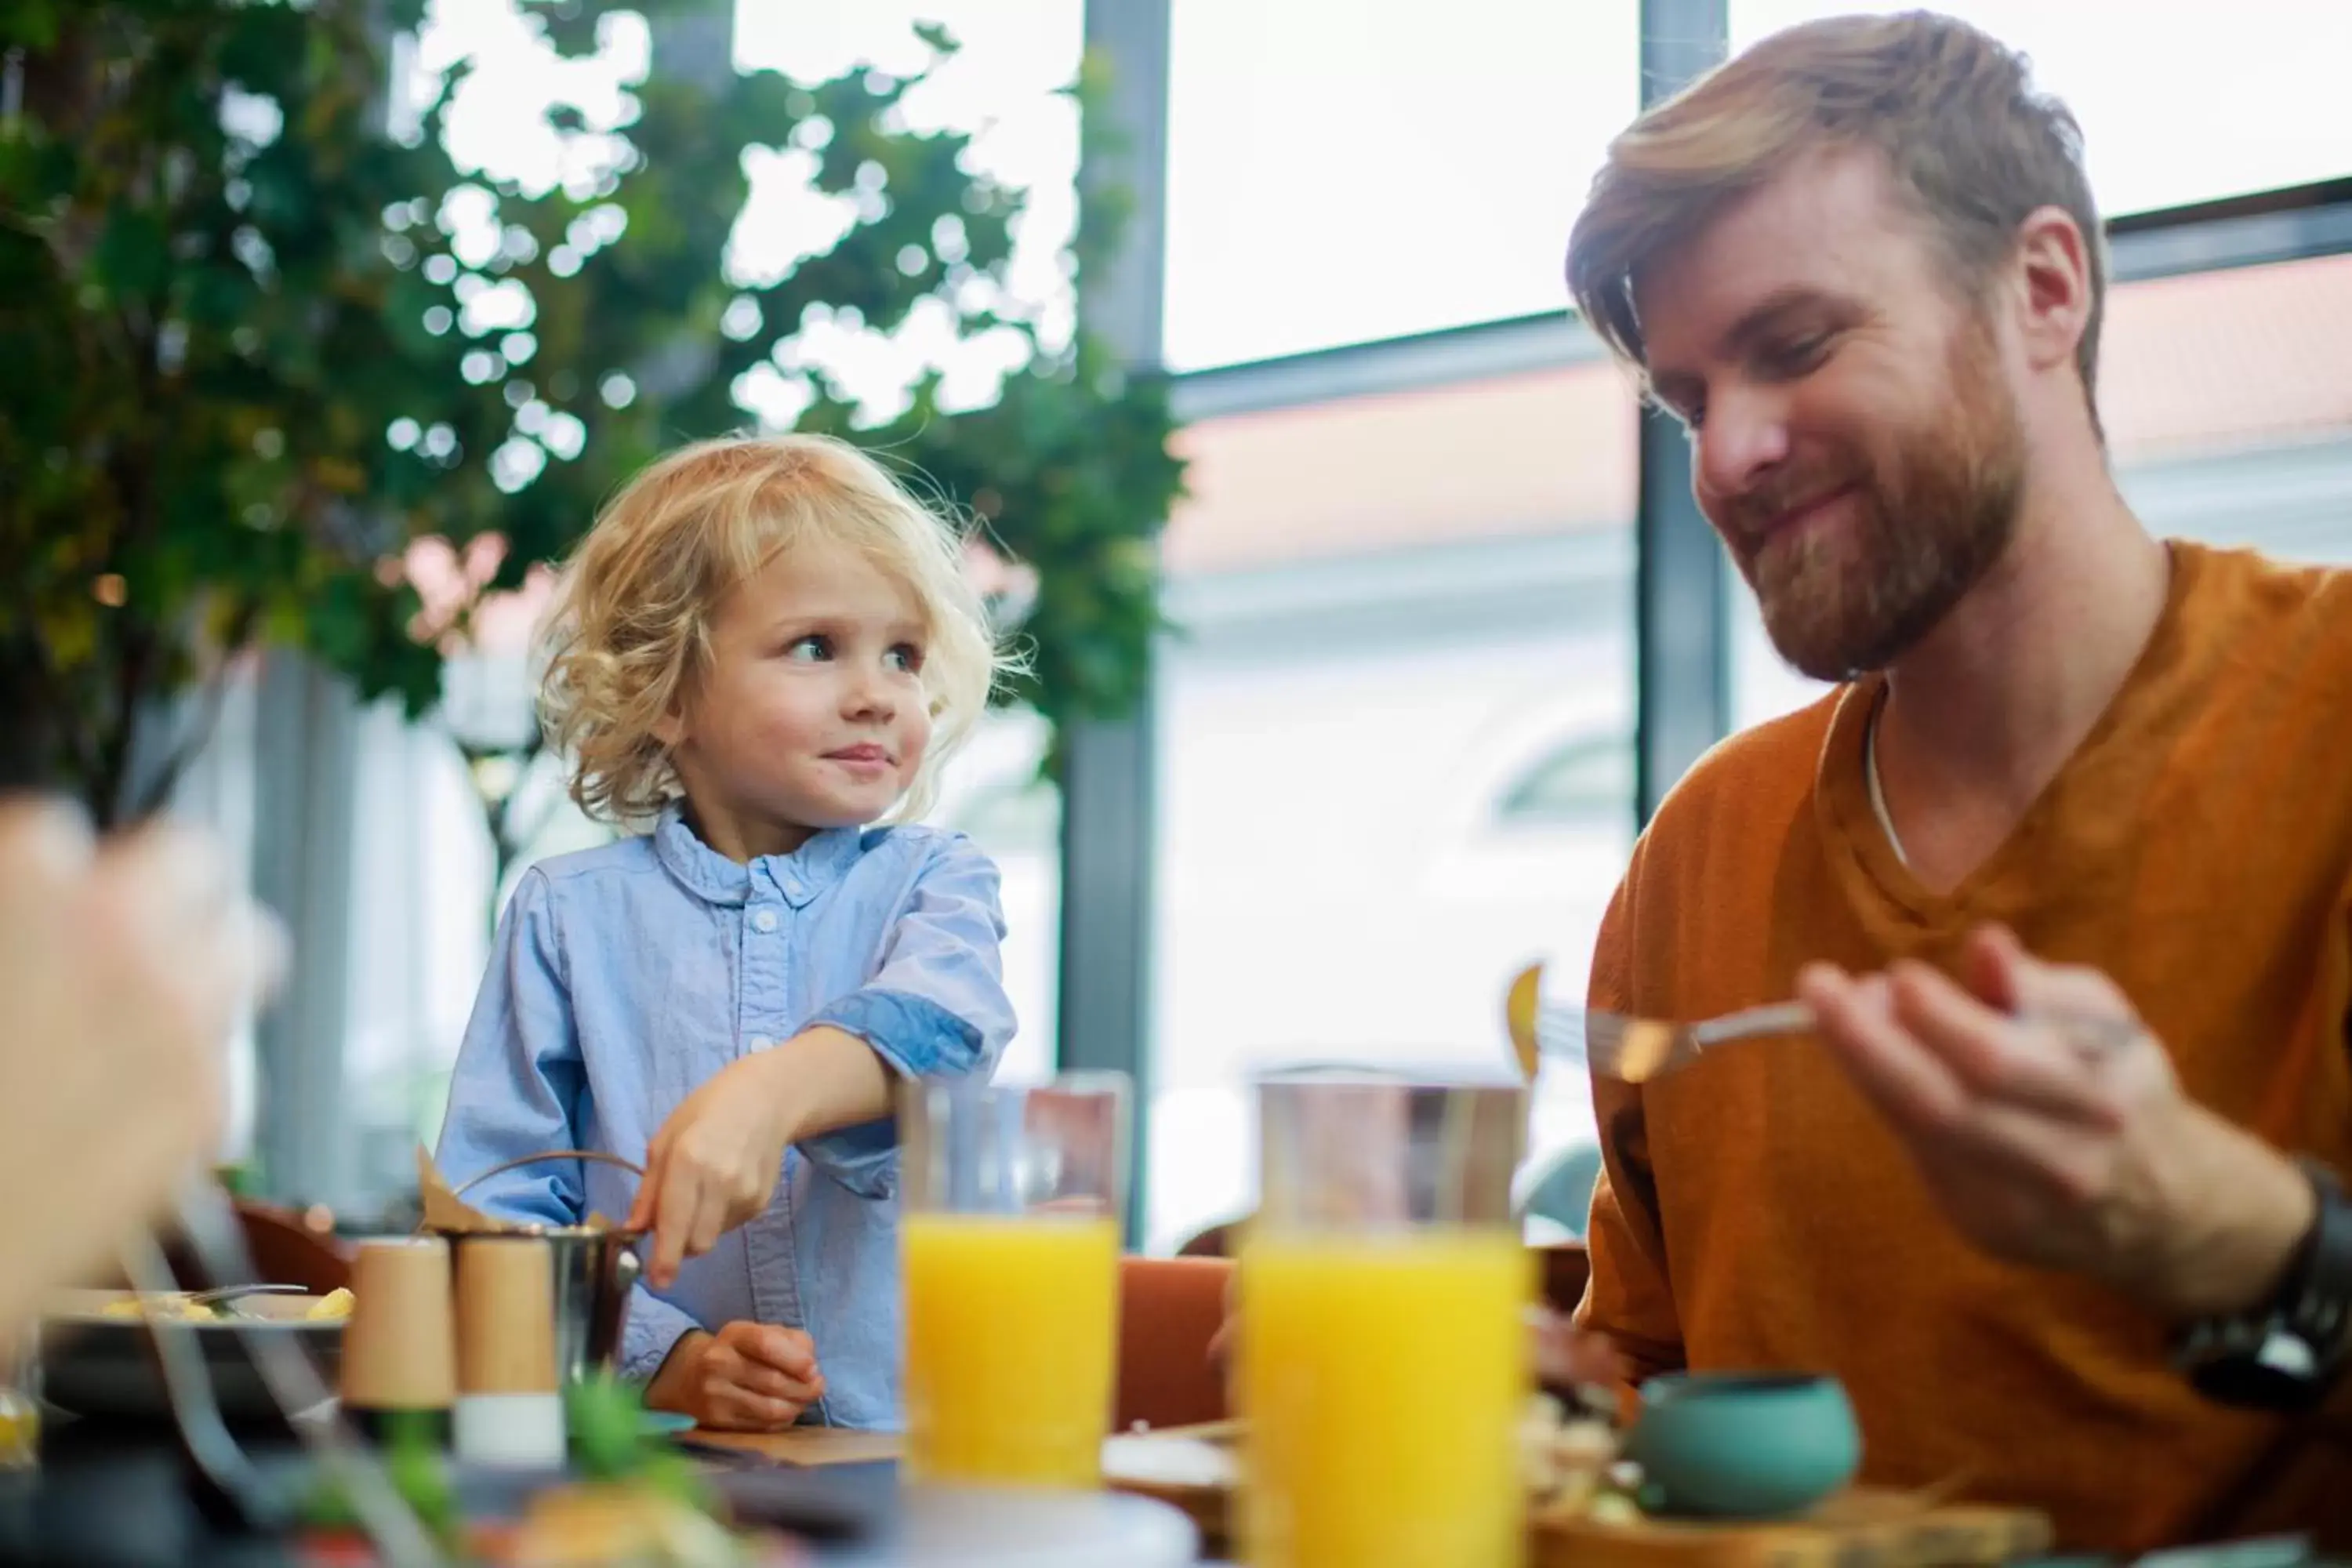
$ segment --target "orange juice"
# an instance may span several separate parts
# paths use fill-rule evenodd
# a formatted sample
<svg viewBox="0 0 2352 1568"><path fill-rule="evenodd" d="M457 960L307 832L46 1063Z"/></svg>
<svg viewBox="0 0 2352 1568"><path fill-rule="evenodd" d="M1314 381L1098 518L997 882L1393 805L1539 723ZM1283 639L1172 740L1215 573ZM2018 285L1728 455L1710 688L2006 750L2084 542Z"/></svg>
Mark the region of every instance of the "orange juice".
<svg viewBox="0 0 2352 1568"><path fill-rule="evenodd" d="M1533 1269L1520 1237L1507 1231L1435 1230L1388 1235L1269 1234L1248 1238L1241 1250L1241 1405L1246 1421L1244 1543L1254 1568L1400 1568L1433 1564L1511 1568L1524 1560L1525 1500L1515 1436L1530 1386L1523 1314L1534 1289Z"/></svg>
<svg viewBox="0 0 2352 1568"><path fill-rule="evenodd" d="M1118 1229L1112 1219L921 1213L902 1215L908 1468L920 1479L1086 1488L1098 1486L1101 1449L1110 1416L1116 1348Z"/></svg>

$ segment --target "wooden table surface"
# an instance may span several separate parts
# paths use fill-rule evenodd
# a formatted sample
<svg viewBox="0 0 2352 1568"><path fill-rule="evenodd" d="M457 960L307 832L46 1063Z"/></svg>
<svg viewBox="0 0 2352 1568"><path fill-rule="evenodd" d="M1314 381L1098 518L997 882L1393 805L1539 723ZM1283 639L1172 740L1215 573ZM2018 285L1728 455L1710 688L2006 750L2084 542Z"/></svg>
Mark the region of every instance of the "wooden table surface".
<svg viewBox="0 0 2352 1568"><path fill-rule="evenodd" d="M685 1435L694 1443L750 1452L784 1463L807 1467L835 1464L896 1460L902 1457L903 1439L900 1434L816 1426L798 1426L775 1433L740 1433L696 1428Z"/></svg>

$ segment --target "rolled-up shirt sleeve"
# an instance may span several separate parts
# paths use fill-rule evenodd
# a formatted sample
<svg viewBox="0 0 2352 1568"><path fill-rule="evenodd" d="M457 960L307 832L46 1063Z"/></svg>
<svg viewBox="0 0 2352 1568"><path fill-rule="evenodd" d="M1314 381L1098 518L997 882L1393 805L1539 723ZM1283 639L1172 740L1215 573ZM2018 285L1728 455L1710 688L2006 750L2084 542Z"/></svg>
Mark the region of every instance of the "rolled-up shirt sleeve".
<svg viewBox="0 0 2352 1568"><path fill-rule="evenodd" d="M639 1384L650 1382L679 1342L688 1332L705 1328L695 1317L640 1284L634 1288L625 1319L618 1360L621 1377Z"/></svg>
<svg viewBox="0 0 2352 1568"><path fill-rule="evenodd" d="M992 1071L1015 1031L1015 1016L1003 983L1001 944L1005 932L996 866L974 844L959 834L941 837L919 870L909 900L884 944L880 963L867 983L819 1010L808 1026L833 1027L862 1039L898 1074L908 1077L958 1076ZM887 1118L812 1138L800 1145L812 1161L853 1190L880 1198L893 1191L897 1134L894 1120Z"/></svg>

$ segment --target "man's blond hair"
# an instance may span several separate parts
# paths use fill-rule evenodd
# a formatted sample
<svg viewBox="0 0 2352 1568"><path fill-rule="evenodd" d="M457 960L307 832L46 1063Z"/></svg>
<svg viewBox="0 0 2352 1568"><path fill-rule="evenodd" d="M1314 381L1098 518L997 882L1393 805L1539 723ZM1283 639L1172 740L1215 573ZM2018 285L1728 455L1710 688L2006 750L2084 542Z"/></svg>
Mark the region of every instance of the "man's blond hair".
<svg viewBox="0 0 2352 1568"><path fill-rule="evenodd" d="M1570 237L1567 281L1585 321L1627 362L1646 368L1644 338L1634 303L1634 284L1647 265L1694 239L1729 205L1810 153L1844 148L1876 150L1925 224L1958 286L1973 300L1995 268L2013 254L2021 224L2039 207L2058 206L2083 232L2091 258L2091 305L2076 354L2086 397L2093 389L2108 271L2102 230L2084 166L2081 130L2063 103L2035 89L2025 58L1970 26L1930 12L1829 18L1794 26L1764 39L1641 117L1614 141Z"/></svg>
<svg viewBox="0 0 2352 1568"><path fill-rule="evenodd" d="M623 826L642 826L680 793L678 778L656 729L711 666L711 621L722 597L772 558L801 542L825 542L853 548L915 596L928 637L920 677L934 726L925 759L893 819L919 817L935 799L940 772L983 712L994 681L1010 662L963 563L963 532L855 447L825 437L783 435L707 440L668 454L635 477L609 503L565 570L547 634L548 668L540 700L547 735L572 764L572 796L590 816Z"/></svg>

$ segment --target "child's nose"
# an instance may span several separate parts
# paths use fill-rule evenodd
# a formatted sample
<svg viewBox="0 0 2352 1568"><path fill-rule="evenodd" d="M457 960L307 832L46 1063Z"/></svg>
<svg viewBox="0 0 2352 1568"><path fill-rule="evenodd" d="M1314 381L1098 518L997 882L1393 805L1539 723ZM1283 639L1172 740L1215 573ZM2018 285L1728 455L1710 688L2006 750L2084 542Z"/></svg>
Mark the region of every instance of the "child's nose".
<svg viewBox="0 0 2352 1568"><path fill-rule="evenodd" d="M895 697L886 673L878 668L866 668L853 683L847 699L851 711L860 715L871 715L887 721L895 713Z"/></svg>

